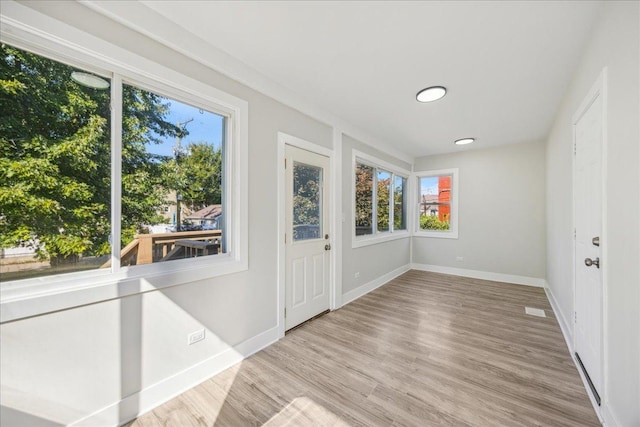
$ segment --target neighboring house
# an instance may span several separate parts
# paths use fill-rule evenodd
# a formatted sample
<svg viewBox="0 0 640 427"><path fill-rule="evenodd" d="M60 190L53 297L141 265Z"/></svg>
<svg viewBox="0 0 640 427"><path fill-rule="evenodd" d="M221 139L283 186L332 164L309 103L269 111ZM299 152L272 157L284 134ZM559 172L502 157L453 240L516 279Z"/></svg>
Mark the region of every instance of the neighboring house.
<svg viewBox="0 0 640 427"><path fill-rule="evenodd" d="M441 221L448 221L451 213L451 176L440 176L438 179L438 201L439 205L438 218Z"/></svg>
<svg viewBox="0 0 640 427"><path fill-rule="evenodd" d="M438 196L430 194L423 194L422 197L420 211L422 216L434 216L438 215L439 209Z"/></svg>
<svg viewBox="0 0 640 427"><path fill-rule="evenodd" d="M164 223L167 223L175 225L177 216L177 209L176 194L175 190L171 190L167 195L165 200L165 204L159 213L162 215L165 220ZM180 205L180 212L181 222L186 218L193 213L193 210L188 207L185 203L181 202Z"/></svg>
<svg viewBox="0 0 640 427"><path fill-rule="evenodd" d="M221 204L213 204L215 205L210 205L193 213L184 219L195 225L199 225L204 230L210 230L221 229L223 210Z"/></svg>

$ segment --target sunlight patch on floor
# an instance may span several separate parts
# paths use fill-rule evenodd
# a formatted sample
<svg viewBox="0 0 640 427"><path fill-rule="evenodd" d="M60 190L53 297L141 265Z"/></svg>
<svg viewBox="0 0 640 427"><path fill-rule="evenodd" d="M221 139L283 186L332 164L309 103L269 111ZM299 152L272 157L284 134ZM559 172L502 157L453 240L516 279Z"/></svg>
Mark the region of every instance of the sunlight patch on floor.
<svg viewBox="0 0 640 427"><path fill-rule="evenodd" d="M339 416L328 410L308 397L303 396L296 398L278 413L265 423L262 427L267 427L303 425L327 426L346 427L349 425L341 420Z"/></svg>

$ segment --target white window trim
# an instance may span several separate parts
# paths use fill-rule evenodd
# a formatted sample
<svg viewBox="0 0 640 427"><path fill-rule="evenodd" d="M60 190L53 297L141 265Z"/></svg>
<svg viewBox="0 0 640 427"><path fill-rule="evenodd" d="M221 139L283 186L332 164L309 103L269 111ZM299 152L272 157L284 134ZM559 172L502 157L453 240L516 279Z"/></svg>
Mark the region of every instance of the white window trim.
<svg viewBox="0 0 640 427"><path fill-rule="evenodd" d="M0 323L69 308L235 273L248 270L248 103L243 100L95 37L26 8L18 21L4 14L0 16L0 39L4 42L49 58L111 78L114 88L122 80L182 101L227 114L228 141L233 141L225 150L225 160L230 167L224 190L231 201L225 209L229 218L230 252L216 256L179 260L166 263L121 268L116 262L111 270L94 270L0 283ZM112 222L116 231L119 227L120 215L119 179L112 186ZM112 152L112 159L120 159L119 144ZM112 102L115 106L119 98L118 90L112 92ZM120 163L113 162L112 173L119 173ZM119 123L112 129L113 135L120 136ZM113 239L114 247L119 247L118 239Z"/></svg>
<svg viewBox="0 0 640 427"><path fill-rule="evenodd" d="M410 180L411 173L407 170L368 154L354 149L352 153L351 182L351 224L352 248L357 248L389 241L411 237L409 208ZM372 221L373 234L360 236L356 236L355 221L356 212L355 191L356 180L355 173L357 163L364 164L387 172L391 172L392 176L401 176L407 180L406 194L404 194L405 208L407 210L406 221L406 230L393 230L392 224L394 211L390 208L390 230L381 232L377 231L377 220ZM375 179L374 178L373 195L372 218L376 220L377 203Z"/></svg>
<svg viewBox="0 0 640 427"><path fill-rule="evenodd" d="M446 169L427 171L420 171L414 172L412 181L414 181L416 188L414 192L417 197L414 212L411 216L415 218L414 232L413 235L419 237L458 239L459 227L458 229L459 207L459 168ZM424 177L435 177L442 175L452 175L452 188L453 194L451 202L450 230L446 231L426 231L420 229L420 194L421 190L420 185L420 179Z"/></svg>

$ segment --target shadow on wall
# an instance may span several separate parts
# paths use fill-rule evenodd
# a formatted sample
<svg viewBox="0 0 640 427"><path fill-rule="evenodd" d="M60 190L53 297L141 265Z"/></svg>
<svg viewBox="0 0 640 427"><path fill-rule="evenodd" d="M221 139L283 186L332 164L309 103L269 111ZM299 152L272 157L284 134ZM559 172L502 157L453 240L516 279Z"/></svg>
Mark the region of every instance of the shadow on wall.
<svg viewBox="0 0 640 427"><path fill-rule="evenodd" d="M27 426L49 427L64 426L64 424L59 423L28 413L3 405L0 405L0 425L7 426L18 425L16 424L11 424L9 420L20 420L20 425Z"/></svg>
<svg viewBox="0 0 640 427"><path fill-rule="evenodd" d="M49 356L36 359L42 363L30 372L27 358L24 366L5 367L9 369L21 369L10 384L6 378L2 381L2 409L0 415L0 426L51 426L77 424L115 426L140 414L172 390L184 387L183 373L193 369L197 374L186 377L195 379L213 375L246 356L233 349L240 343L231 341L233 336L246 336L252 334L252 314L242 310L237 302L250 299L245 288L226 286L228 280L216 287L208 283L185 285L178 292L170 287L154 291L153 279L140 281L139 293L111 301L73 309L81 311L74 318L87 316L85 324L75 328L56 328L58 321L55 314L51 314L48 332L57 335L61 344L44 352ZM86 347L88 342L86 336L97 323L100 330L94 335L110 337L98 340L93 349L95 360L86 360L93 355L91 350L85 350L80 359L76 346ZM189 332L204 330L204 340L191 345L186 341ZM34 389L34 381L47 381L48 389L55 389L58 381L60 393ZM120 359L95 353L107 348ZM37 333L30 335L14 338L32 340L37 339ZM93 370L97 373L90 378L80 377ZM102 371L98 363L110 363ZM107 376L108 372L116 372L117 378ZM105 303L112 306L96 310L91 307L105 307ZM100 319L90 319L97 313ZM64 358L63 368L58 362ZM107 312L114 316L102 317ZM100 378L108 380L102 385ZM224 360L217 364L218 357Z"/></svg>

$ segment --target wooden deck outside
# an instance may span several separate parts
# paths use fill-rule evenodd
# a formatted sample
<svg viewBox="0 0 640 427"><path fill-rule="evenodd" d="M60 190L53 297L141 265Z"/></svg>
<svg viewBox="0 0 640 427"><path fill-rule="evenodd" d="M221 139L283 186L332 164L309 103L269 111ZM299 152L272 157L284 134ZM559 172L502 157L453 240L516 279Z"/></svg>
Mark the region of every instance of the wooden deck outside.
<svg viewBox="0 0 640 427"><path fill-rule="evenodd" d="M134 240L122 249L121 254L121 265L125 266L147 264L174 259L170 256L177 244L184 247L189 256L211 255L220 251L222 234L222 230L206 230L204 231L190 231L169 233L141 234L135 235ZM111 261L107 261L101 268L106 268L111 265ZM172 253L177 254L178 250Z"/></svg>

